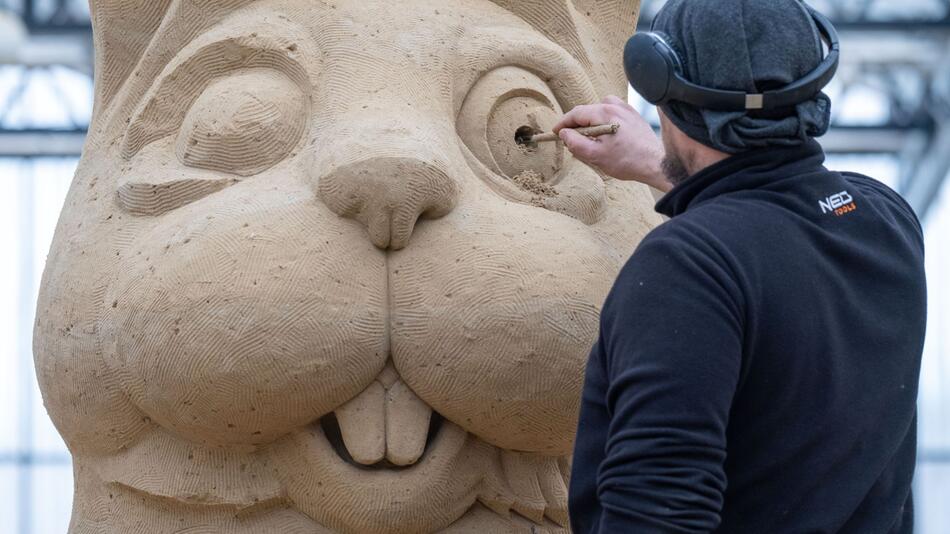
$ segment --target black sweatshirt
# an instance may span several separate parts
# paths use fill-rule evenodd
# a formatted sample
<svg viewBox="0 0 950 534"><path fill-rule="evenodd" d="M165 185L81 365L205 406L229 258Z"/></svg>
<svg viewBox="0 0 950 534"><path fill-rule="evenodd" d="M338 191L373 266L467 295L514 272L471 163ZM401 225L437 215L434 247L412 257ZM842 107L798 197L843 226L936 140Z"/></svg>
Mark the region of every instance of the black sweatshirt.
<svg viewBox="0 0 950 534"><path fill-rule="evenodd" d="M911 490L916 448L916 399L925 325L926 296L922 229L909 206L887 187L865 176L827 171L820 146L812 140L802 146L764 149L733 156L687 179L659 202L656 209L672 219L651 232L622 271L603 308L600 337L589 359L571 480L570 512L574 534L598 533L911 533L913 520Z"/></svg>

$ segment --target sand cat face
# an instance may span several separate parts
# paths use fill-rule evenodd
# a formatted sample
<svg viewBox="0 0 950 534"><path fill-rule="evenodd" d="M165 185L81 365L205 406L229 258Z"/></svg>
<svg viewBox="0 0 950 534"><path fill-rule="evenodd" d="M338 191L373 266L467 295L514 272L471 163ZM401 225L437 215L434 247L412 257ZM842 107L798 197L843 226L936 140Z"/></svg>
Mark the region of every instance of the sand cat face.
<svg viewBox="0 0 950 534"><path fill-rule="evenodd" d="M528 150L514 142L519 127L548 131L563 111L624 88L615 84L620 36L605 37L619 18L632 28L636 2L576 5L565 2L411 1L398 2L265 0L199 6L183 1L94 7L99 63L96 123L56 235L39 306L36 334L36 362L47 405L76 458L77 486L73 531L162 531L201 526L226 531L428 532L445 528L514 531L534 524L553 531L566 524L565 458L570 453L584 363L597 330L599 306L622 263L655 220L646 188L606 181L553 143Z"/></svg>

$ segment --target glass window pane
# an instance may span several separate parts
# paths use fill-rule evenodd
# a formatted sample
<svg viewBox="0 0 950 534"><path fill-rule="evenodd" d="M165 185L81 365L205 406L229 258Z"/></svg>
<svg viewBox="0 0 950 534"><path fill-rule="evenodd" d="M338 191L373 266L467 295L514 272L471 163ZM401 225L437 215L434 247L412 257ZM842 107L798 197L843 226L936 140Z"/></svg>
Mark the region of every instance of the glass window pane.
<svg viewBox="0 0 950 534"><path fill-rule="evenodd" d="M20 179L19 174L21 165L18 160L0 159L0 183L4 187L0 199L0 250L6 251L6 259L0 262L0 310L0 404L3 408L0 412L0 455L12 454L17 444L18 415L20 390L18 358L19 314L19 282L21 263L16 256L19 246L19 230L20 216L18 203Z"/></svg>
<svg viewBox="0 0 950 534"><path fill-rule="evenodd" d="M941 196L926 223L928 284L929 288L928 333L924 354L919 401L920 413L920 446L927 449L950 449L950 337L950 266L950 245L947 237L950 233L950 186L945 185Z"/></svg>
<svg viewBox="0 0 950 534"><path fill-rule="evenodd" d="M17 478L17 470L14 464L4 462L0 464L0 530L7 532L14 532L18 521ZM0 452L0 459L10 459L6 454Z"/></svg>
<svg viewBox="0 0 950 534"><path fill-rule="evenodd" d="M945 534L950 526L950 481L950 464L944 463L922 463L918 468L915 486L916 534Z"/></svg>
<svg viewBox="0 0 950 534"><path fill-rule="evenodd" d="M838 96L832 111L836 123L843 125L877 125L887 123L891 111L886 92L870 86L855 84L848 90Z"/></svg>
<svg viewBox="0 0 950 534"><path fill-rule="evenodd" d="M71 512L73 489L73 481L72 470L69 465L54 465L52 466L33 466L33 482L31 504L32 526L32 532L37 534L67 533Z"/></svg>
<svg viewBox="0 0 950 534"><path fill-rule="evenodd" d="M49 71L53 82L63 89L59 92L64 100L68 100L62 104L69 109L71 118L75 121L78 126L86 126L90 123L93 104L93 79L87 75L65 67L51 67Z"/></svg>

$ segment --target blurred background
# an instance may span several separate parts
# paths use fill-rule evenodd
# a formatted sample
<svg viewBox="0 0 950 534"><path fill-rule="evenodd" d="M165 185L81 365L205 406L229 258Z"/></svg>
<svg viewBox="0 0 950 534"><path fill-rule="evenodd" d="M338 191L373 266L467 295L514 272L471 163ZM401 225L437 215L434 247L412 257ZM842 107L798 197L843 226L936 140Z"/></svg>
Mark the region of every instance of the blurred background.
<svg viewBox="0 0 950 534"><path fill-rule="evenodd" d="M87 0L0 0L0 303L0 531L13 534L64 533L68 526L72 492L72 473L68 451L47 417L34 377L31 343L35 299L52 235L81 150L92 111L93 57ZM925 226L930 287L930 313L919 400L919 466L915 484L919 534L950 533L950 187L947 178L950 173L950 0L813 0L809 3L833 18L843 37L843 62L835 82L827 91L834 101L834 128L823 140L830 168L868 173L907 197ZM647 28L663 1L644 0L640 28ZM656 121L655 110L634 98L646 116Z"/></svg>

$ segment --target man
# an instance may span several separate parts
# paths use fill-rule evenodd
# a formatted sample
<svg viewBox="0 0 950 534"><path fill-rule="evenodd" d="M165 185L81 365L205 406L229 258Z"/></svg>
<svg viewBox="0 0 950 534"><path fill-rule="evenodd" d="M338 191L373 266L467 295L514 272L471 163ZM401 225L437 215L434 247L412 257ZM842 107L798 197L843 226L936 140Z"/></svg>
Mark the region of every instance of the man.
<svg viewBox="0 0 950 534"><path fill-rule="evenodd" d="M868 177L826 170L822 150L813 138L827 131L831 101L816 90L807 100L775 109L736 112L706 109L674 99L660 104L662 144L635 110L618 98L571 110L555 129L575 156L618 179L640 181L667 193L656 209L671 218L643 241L620 275L603 308L600 336L588 364L571 481L571 521L575 533L912 533L911 482L915 465L917 385L924 334L926 299L921 228L912 211L896 193ZM707 88L758 92L786 87L815 69L824 57L813 17L798 0L671 0L656 18L655 30L679 56L683 78ZM620 122L618 134L591 140L567 128Z"/></svg>

